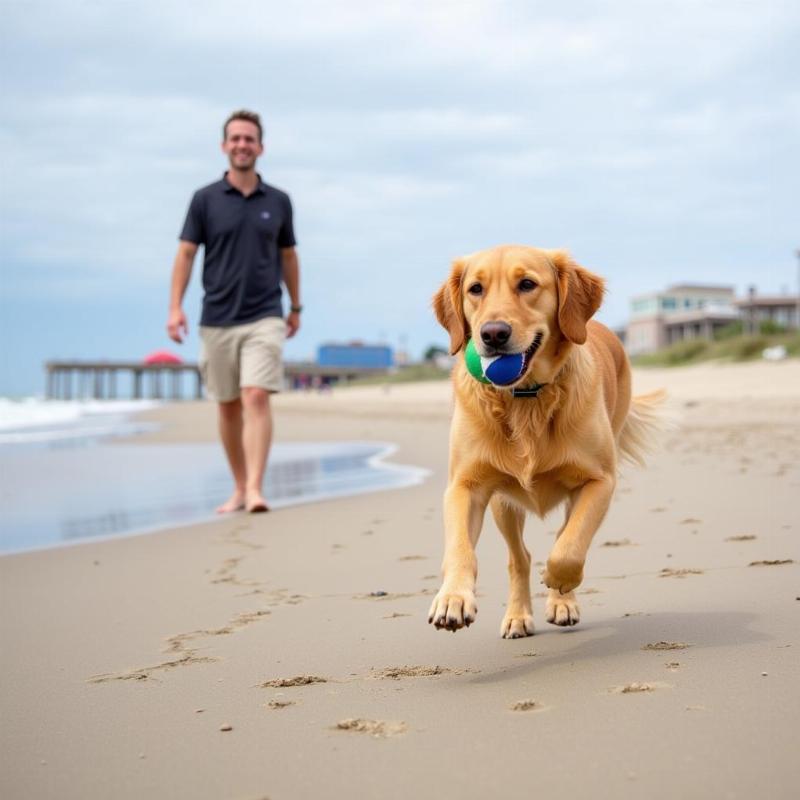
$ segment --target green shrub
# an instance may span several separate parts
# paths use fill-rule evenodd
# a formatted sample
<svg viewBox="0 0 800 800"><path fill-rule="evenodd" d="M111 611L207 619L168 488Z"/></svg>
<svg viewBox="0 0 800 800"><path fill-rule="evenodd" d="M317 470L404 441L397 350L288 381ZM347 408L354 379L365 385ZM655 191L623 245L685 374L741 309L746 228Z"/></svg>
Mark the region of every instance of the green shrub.
<svg viewBox="0 0 800 800"><path fill-rule="evenodd" d="M763 320L759 326L759 332L764 335L774 335L781 334L786 332L786 327L772 320Z"/></svg>
<svg viewBox="0 0 800 800"><path fill-rule="evenodd" d="M633 359L634 365L647 366L677 366L701 359L712 343L702 339L692 339L679 342L654 353L638 356Z"/></svg>
<svg viewBox="0 0 800 800"><path fill-rule="evenodd" d="M725 336L721 339L712 342L696 339L680 342L657 352L632 358L633 364L637 366L675 366L715 359L730 361L745 361L760 358L764 349L778 345L782 345L786 348L788 357L800 357L800 330L789 333L752 336L745 335L735 336Z"/></svg>
<svg viewBox="0 0 800 800"><path fill-rule="evenodd" d="M718 341L732 338L743 335L743 321L737 320L715 330L714 333L714 339Z"/></svg>
<svg viewBox="0 0 800 800"><path fill-rule="evenodd" d="M782 337L782 341L778 342L786 346L788 356L800 357L800 332L796 332L786 337Z"/></svg>
<svg viewBox="0 0 800 800"><path fill-rule="evenodd" d="M443 370L430 363L419 363L401 367L387 373L362 377L353 380L347 385L379 385L438 380L447 380L450 375L450 369Z"/></svg>
<svg viewBox="0 0 800 800"><path fill-rule="evenodd" d="M770 341L767 337L761 336L741 336L719 344L717 352L718 357L737 361L750 360L761 356L761 352L766 348L776 343Z"/></svg>

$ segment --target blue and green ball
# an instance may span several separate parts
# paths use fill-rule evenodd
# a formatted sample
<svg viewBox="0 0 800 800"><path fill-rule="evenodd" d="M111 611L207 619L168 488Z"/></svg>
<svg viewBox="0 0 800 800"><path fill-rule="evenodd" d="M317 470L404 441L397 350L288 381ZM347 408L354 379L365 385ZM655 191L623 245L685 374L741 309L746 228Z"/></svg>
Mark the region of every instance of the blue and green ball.
<svg viewBox="0 0 800 800"><path fill-rule="evenodd" d="M465 362L468 372L475 378L483 383L499 386L506 386L512 384L521 377L526 365L525 353L508 354L490 357L483 357L479 355L471 338L467 344L465 351Z"/></svg>

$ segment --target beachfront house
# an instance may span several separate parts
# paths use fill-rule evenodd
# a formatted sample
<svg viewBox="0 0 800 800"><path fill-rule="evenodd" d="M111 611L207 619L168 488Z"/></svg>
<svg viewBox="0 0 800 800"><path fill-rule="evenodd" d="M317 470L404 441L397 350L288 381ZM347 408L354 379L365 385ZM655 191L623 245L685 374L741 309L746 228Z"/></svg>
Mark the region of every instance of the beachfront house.
<svg viewBox="0 0 800 800"><path fill-rule="evenodd" d="M730 286L679 284L670 287L663 291L650 293L632 298L630 320L626 331L625 342L629 354L634 355L653 352L681 340L693 338L712 338L715 331L739 319L739 312L735 304L735 289Z"/></svg>
<svg viewBox="0 0 800 800"><path fill-rule="evenodd" d="M747 298L735 300L735 305L747 330L749 326L756 330L766 323L773 325L776 329L795 329L800 328L800 298L789 295L774 295L770 296L751 294Z"/></svg>
<svg viewBox="0 0 800 800"><path fill-rule="evenodd" d="M630 355L651 353L678 342L698 338L710 340L723 328L739 323L743 332L755 333L771 324L775 330L800 328L800 298L792 295L768 296L758 295L752 286L746 298L736 299L734 287L726 286L679 284L660 292L654 292L632 298L629 323L622 339Z"/></svg>

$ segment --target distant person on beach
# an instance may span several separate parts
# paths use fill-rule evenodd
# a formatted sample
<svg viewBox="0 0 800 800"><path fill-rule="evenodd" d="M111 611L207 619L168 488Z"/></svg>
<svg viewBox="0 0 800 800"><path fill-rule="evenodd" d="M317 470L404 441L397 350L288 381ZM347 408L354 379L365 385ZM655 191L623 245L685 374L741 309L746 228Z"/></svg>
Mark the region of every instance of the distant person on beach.
<svg viewBox="0 0 800 800"><path fill-rule="evenodd" d="M217 510L219 514L243 509L252 512L270 510L263 495L263 479L272 438L271 394L280 390L283 382L282 351L285 339L294 336L301 324L299 263L295 248L291 203L287 194L264 182L256 171L256 161L263 152L261 121L257 113L243 110L233 112L223 126L222 150L230 164L222 179L196 191L190 203L173 268L167 330L171 339L180 344L189 330L182 303L198 247L204 244L203 283L204 293L200 330L202 346L200 364L208 394L218 402L220 435L234 480L233 494ZM286 286L291 309L284 320L281 283Z"/></svg>

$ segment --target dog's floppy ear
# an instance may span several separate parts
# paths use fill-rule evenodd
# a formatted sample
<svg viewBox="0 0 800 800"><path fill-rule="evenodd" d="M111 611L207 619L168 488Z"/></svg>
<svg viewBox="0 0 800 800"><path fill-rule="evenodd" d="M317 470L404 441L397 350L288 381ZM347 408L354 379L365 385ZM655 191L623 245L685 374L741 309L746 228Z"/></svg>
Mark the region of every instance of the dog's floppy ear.
<svg viewBox="0 0 800 800"><path fill-rule="evenodd" d="M603 279L578 265L566 251L552 251L550 255L555 266L557 279L558 303L558 323L562 333L569 341L578 344L583 344L587 339L586 324L598 309L602 302L605 284Z"/></svg>
<svg viewBox="0 0 800 800"><path fill-rule="evenodd" d="M461 293L461 283L465 265L461 260L455 260L452 266L450 275L433 297L433 307L437 320L448 332L450 336L450 354L454 355L463 348L470 335L469 327L464 314Z"/></svg>

